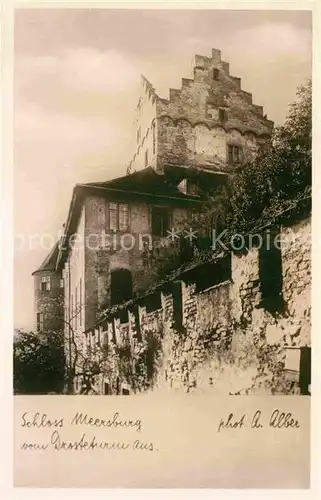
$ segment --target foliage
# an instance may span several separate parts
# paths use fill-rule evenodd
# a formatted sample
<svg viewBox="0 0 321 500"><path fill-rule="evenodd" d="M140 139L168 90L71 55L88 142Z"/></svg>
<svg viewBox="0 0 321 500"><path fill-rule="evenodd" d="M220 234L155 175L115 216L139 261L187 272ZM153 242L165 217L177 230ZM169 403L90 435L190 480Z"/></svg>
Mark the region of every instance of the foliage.
<svg viewBox="0 0 321 500"><path fill-rule="evenodd" d="M133 390L138 392L151 388L154 383L158 368L158 364L161 353L161 336L159 332L147 331L143 340L136 342L133 347L128 344L115 347L115 354L117 370L121 378L127 382L131 386Z"/></svg>
<svg viewBox="0 0 321 500"><path fill-rule="evenodd" d="M264 153L251 162L242 166L241 170L233 177L229 187L229 199L227 205L227 214L228 224L235 231L248 231L264 214L269 214L272 218L275 212L279 211L283 204L298 197L309 190L311 186L311 127L312 123L311 104L312 100L311 81L297 90L298 100L290 105L289 112L284 125L275 129L273 134L271 147Z"/></svg>
<svg viewBox="0 0 321 500"><path fill-rule="evenodd" d="M63 338L61 332L52 332L48 334L28 332L28 333L19 332L19 334L14 341L14 348L13 352L14 358L14 394L47 394L51 392L61 393L64 385L64 371L65 371Z"/></svg>

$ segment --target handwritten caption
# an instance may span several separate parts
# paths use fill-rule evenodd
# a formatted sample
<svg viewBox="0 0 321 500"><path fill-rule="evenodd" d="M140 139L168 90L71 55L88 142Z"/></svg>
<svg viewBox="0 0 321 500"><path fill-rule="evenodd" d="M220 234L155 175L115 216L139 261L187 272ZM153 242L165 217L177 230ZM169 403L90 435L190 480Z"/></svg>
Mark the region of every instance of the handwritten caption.
<svg viewBox="0 0 321 500"><path fill-rule="evenodd" d="M291 429L300 427L299 422L295 416L290 412L283 412L276 408L268 417L264 416L260 410L256 410L254 414L249 417L244 413L241 415L235 415L230 412L226 418L221 418L217 429L218 433L224 429L241 429L247 427L254 429L272 428L275 429Z"/></svg>
<svg viewBox="0 0 321 500"><path fill-rule="evenodd" d="M140 419L124 419L116 412L110 418L104 419L91 416L86 413L76 412L68 422L65 418L53 418L44 413L38 413L30 414L26 412L21 415L21 427L28 429L47 429L51 431L48 441L44 442L26 441L22 443L21 449L27 451L42 451L51 449L57 451L88 451L92 450L119 451L131 450L138 451L146 451L151 452L158 451L153 442L146 442L137 438L126 440L103 440L95 435L88 435L88 432L83 432L77 440L69 440L63 439L63 428L68 429L78 427L88 429L127 429L131 430L135 433L141 433L143 426L143 421Z"/></svg>

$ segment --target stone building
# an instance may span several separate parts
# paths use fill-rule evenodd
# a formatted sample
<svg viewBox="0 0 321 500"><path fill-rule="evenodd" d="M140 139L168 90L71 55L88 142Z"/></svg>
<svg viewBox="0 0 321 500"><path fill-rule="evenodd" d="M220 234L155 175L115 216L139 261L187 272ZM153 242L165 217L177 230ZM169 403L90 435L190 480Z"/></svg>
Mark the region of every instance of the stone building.
<svg viewBox="0 0 321 500"><path fill-rule="evenodd" d="M38 269L33 272L34 280L34 327L37 332L46 332L61 331L63 327L62 317L63 319L64 285L61 272L56 267L59 250L59 244L57 243Z"/></svg>
<svg viewBox="0 0 321 500"><path fill-rule="evenodd" d="M146 390L212 391L222 394L309 394L311 379L311 340L310 333L311 311L311 247L310 243L311 225L310 215L306 214L275 226L275 221L260 234L268 236L277 228L279 244L268 249L266 244L254 246L245 252L222 252L206 262L189 267L135 300L113 309L107 309L95 327L86 332L88 351L99 366L101 373L95 376L95 390L100 394L131 394ZM126 316L126 323L119 318Z"/></svg>
<svg viewBox="0 0 321 500"><path fill-rule="evenodd" d="M36 316L40 328L44 320L38 305L54 291L63 299L63 309L55 310L57 321L64 324L67 348L66 352L70 366L76 349L86 359L103 334L110 346L109 335L117 343L117 336L135 339L131 321L139 339L145 327L151 332L156 324L164 333L171 318L176 317L174 324L185 331L189 324L187 303L184 297L193 290L180 279L175 281L175 300L167 311L166 305L171 303L167 293L148 293L153 281L150 258L154 251L160 256L177 251L177 244L169 238L168 231L182 229L191 215L199 210L207 194L215 195L215 191L227 182L230 174L269 145L273 124L263 113L263 107L252 103L252 95L242 90L240 78L231 76L228 63L222 61L220 51L213 48L212 57L195 56L194 77L190 79L183 78L181 90L170 89L169 99L160 98L150 83L143 76L141 94L136 110L134 130L134 147L126 175L110 181L76 185L73 191L62 243L56 246L41 267L35 272ZM126 394L133 389L131 382L118 376L115 368L116 381L99 379L99 392L122 391ZM136 304L132 309L119 311L108 325L108 334L96 326L102 312L129 302ZM204 278L218 280L222 272L205 272ZM74 390L79 392L81 384L80 377L76 377ZM225 299L224 307L228 319L230 298ZM230 283L227 287L227 298L236 287ZM166 369L166 380L173 379L169 365ZM213 305L207 304L202 310L206 315ZM172 334L170 328L165 338L170 338Z"/></svg>
<svg viewBox="0 0 321 500"><path fill-rule="evenodd" d="M170 167L191 167L216 173L233 171L234 167L257 154L261 149L269 146L273 123L264 116L263 107L252 102L252 95L241 88L241 78L232 76L229 69L229 63L222 61L220 50L212 49L212 58L196 54L192 79L183 77L181 89L169 89L169 100L159 97L152 85L142 76L141 94L136 108L133 131L133 155L128 166L129 173L151 165L157 173L162 173Z"/></svg>

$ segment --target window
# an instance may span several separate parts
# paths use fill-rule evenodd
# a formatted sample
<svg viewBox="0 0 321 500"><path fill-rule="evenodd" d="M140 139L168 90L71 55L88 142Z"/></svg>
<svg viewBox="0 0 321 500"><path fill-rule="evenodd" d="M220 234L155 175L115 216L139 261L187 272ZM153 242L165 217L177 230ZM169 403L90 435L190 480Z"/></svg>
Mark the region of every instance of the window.
<svg viewBox="0 0 321 500"><path fill-rule="evenodd" d="M300 347L300 367L299 384L302 395L310 395L311 373L311 347Z"/></svg>
<svg viewBox="0 0 321 500"><path fill-rule="evenodd" d="M128 205L126 204L120 204L118 205L119 213L119 231L124 231L128 229Z"/></svg>
<svg viewBox="0 0 321 500"><path fill-rule="evenodd" d="M122 388L122 395L130 395L130 393L128 389Z"/></svg>
<svg viewBox="0 0 321 500"><path fill-rule="evenodd" d="M149 313L158 310L162 308L161 300L161 296L160 292L155 292L155 293L148 295L145 300L146 312Z"/></svg>
<svg viewBox="0 0 321 500"><path fill-rule="evenodd" d="M242 149L240 146L236 145L229 145L228 148L228 163L231 165L235 163L239 163L241 161Z"/></svg>
<svg viewBox="0 0 321 500"><path fill-rule="evenodd" d="M218 80L219 78L219 70L216 68L214 68L213 71L213 78L214 80Z"/></svg>
<svg viewBox="0 0 321 500"><path fill-rule="evenodd" d="M43 276L41 279L41 291L49 291L51 289L51 285L50 276Z"/></svg>
<svg viewBox="0 0 321 500"><path fill-rule="evenodd" d="M219 110L219 120L223 122L227 120L227 113L225 109L221 108Z"/></svg>
<svg viewBox="0 0 321 500"><path fill-rule="evenodd" d="M121 309L123 310L119 311L118 315L120 322L120 324L127 324L129 322L129 318L128 309Z"/></svg>
<svg viewBox="0 0 321 500"><path fill-rule="evenodd" d="M273 244L275 243L278 232L276 228L265 233L262 244L259 249L259 275L260 279L261 301L262 306L269 311L272 312L279 310L282 306L283 302L282 289L283 284L282 271L282 259L281 252L279 245Z"/></svg>
<svg viewBox="0 0 321 500"><path fill-rule="evenodd" d="M130 300L132 297L132 276L130 271L126 269L119 269L111 271L111 305L118 304Z"/></svg>
<svg viewBox="0 0 321 500"><path fill-rule="evenodd" d="M148 150L146 150L145 153L145 167L149 166L148 165Z"/></svg>
<svg viewBox="0 0 321 500"><path fill-rule="evenodd" d="M44 325L44 317L43 313L37 313L37 319L36 317L37 327L37 332L39 332L43 331Z"/></svg>
<svg viewBox="0 0 321 500"><path fill-rule="evenodd" d="M159 207L152 207L151 218L152 234L155 236L159 236L163 237L167 236L167 231L170 230L170 216L166 208Z"/></svg>
<svg viewBox="0 0 321 500"><path fill-rule="evenodd" d="M193 196L199 195L198 194L198 185L197 181L189 180L187 180L186 185L186 194Z"/></svg>
<svg viewBox="0 0 321 500"><path fill-rule="evenodd" d="M135 323L135 335L134 333L133 337L139 340L141 339L141 332L140 321L139 312L139 308L140 307L136 306L133 312L134 313Z"/></svg>
<svg viewBox="0 0 321 500"><path fill-rule="evenodd" d="M205 264L199 267L197 271L196 280L195 278L196 286L196 292L200 292L208 289L212 287L220 284L231 279L231 259L230 255L229 255L221 259L216 262Z"/></svg>
<svg viewBox="0 0 321 500"><path fill-rule="evenodd" d="M120 203L109 203L109 229L114 232L119 231L125 231L129 229L129 209L128 204Z"/></svg>
<svg viewBox="0 0 321 500"><path fill-rule="evenodd" d="M98 206L98 221L97 219L98 224L102 225L103 227L105 224L106 214L106 210L105 203L100 203Z"/></svg>
<svg viewBox="0 0 321 500"><path fill-rule="evenodd" d="M110 384L105 382L104 385L104 395L111 395L111 389Z"/></svg>
<svg viewBox="0 0 321 500"><path fill-rule="evenodd" d="M64 288L64 279L60 279L60 288Z"/></svg>

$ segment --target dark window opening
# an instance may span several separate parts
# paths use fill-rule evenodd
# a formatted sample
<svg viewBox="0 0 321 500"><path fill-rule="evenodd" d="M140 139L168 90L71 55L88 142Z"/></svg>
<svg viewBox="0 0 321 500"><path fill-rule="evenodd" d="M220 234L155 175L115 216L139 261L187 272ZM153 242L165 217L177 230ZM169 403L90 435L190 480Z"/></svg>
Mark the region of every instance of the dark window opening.
<svg viewBox="0 0 321 500"><path fill-rule="evenodd" d="M228 162L230 165L241 162L242 156L242 149L240 146L234 145L228 145Z"/></svg>
<svg viewBox="0 0 321 500"><path fill-rule="evenodd" d="M113 394L111 393L111 389L110 384L106 383L104 383L104 395L109 395Z"/></svg>
<svg viewBox="0 0 321 500"><path fill-rule="evenodd" d="M134 337L139 340L141 340L142 336L141 335L141 329L139 315L139 311L138 306L136 306L133 312L134 313L135 323L135 333Z"/></svg>
<svg viewBox="0 0 321 500"><path fill-rule="evenodd" d="M128 309L124 309L120 311L119 311L118 315L121 324L125 324L128 323L129 320Z"/></svg>
<svg viewBox="0 0 321 500"><path fill-rule="evenodd" d="M214 80L218 80L219 78L219 69L215 68L213 70L213 78Z"/></svg>
<svg viewBox="0 0 321 500"><path fill-rule="evenodd" d="M198 194L198 185L197 181L189 180L187 180L186 183L186 194L193 196L199 195Z"/></svg>
<svg viewBox="0 0 321 500"><path fill-rule="evenodd" d="M164 237L167 236L167 231L170 230L170 216L167 210L167 209L159 207L153 207L152 210L151 216L152 234L156 236Z"/></svg>
<svg viewBox="0 0 321 500"><path fill-rule="evenodd" d="M174 322L174 328L178 330L181 330L183 325L183 314L182 291L182 285L181 281L177 281L172 283L173 308Z"/></svg>
<svg viewBox="0 0 321 500"><path fill-rule="evenodd" d="M310 395L311 373L311 347L301 347L300 352L301 350L300 357L300 367L299 384L302 395Z"/></svg>
<svg viewBox="0 0 321 500"><path fill-rule="evenodd" d="M112 323L112 341L115 345L117 343L116 330L115 325L115 321L113 318Z"/></svg>
<svg viewBox="0 0 321 500"><path fill-rule="evenodd" d="M130 395L130 391L127 389L123 388L122 391L122 395Z"/></svg>
<svg viewBox="0 0 321 500"><path fill-rule="evenodd" d="M188 241L184 236L180 236L179 243L179 256L180 264L182 265L187 263L190 262L194 255L194 249L193 242Z"/></svg>
<svg viewBox="0 0 321 500"><path fill-rule="evenodd" d="M51 288L51 283L50 276L43 276L41 279L41 291L49 291Z"/></svg>
<svg viewBox="0 0 321 500"><path fill-rule="evenodd" d="M119 304L127 301L131 299L133 291L132 280L132 276L130 271L126 269L119 269L111 271L111 305Z"/></svg>
<svg viewBox="0 0 321 500"><path fill-rule="evenodd" d="M44 314L42 313L37 313L36 318L37 328L37 332L41 332L44 328Z"/></svg>
<svg viewBox="0 0 321 500"><path fill-rule="evenodd" d="M198 268L197 273L195 280L196 286L196 292L199 292L220 284L221 283L231 280L231 259L230 254L217 262L203 265Z"/></svg>
<svg viewBox="0 0 321 500"><path fill-rule="evenodd" d="M275 312L283 308L283 302L282 287L283 283L282 272L282 259L281 250L279 247L279 242L276 238L279 230L275 229L274 230L268 231L263 235L263 241L259 251L259 272L261 296L261 303L264 308L271 312ZM278 241L278 245L274 243Z"/></svg>
<svg viewBox="0 0 321 500"><path fill-rule="evenodd" d="M149 313L158 310L162 308L161 300L161 296L160 292L156 292L152 294L151 294L146 297L144 302L146 307L146 312Z"/></svg>
<svg viewBox="0 0 321 500"><path fill-rule="evenodd" d="M220 108L219 111L219 120L222 121L226 121L227 119L227 113L225 109Z"/></svg>
<svg viewBox="0 0 321 500"><path fill-rule="evenodd" d="M116 394L119 395L120 393L120 382L119 377L117 377L116 382Z"/></svg>

